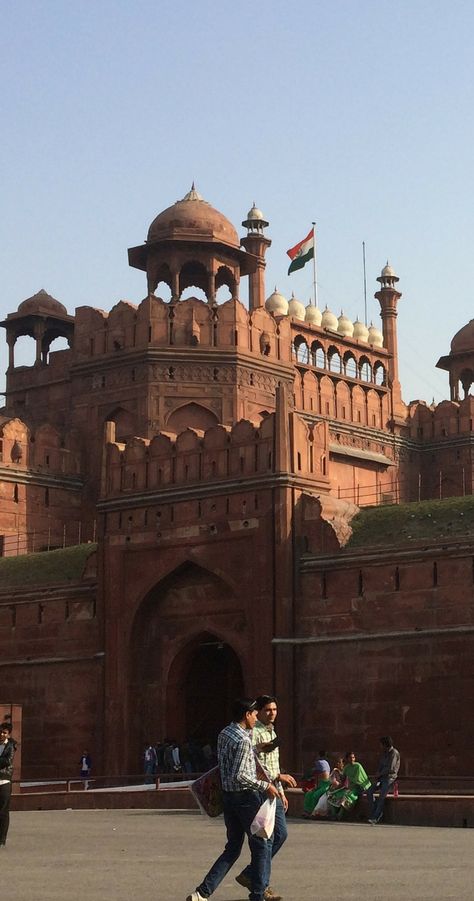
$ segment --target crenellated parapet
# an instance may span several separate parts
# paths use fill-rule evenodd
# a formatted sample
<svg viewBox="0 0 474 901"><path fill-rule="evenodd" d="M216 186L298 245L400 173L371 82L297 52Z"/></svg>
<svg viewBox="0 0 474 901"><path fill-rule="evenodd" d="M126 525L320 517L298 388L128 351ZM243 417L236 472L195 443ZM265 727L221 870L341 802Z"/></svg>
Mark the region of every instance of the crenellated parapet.
<svg viewBox="0 0 474 901"><path fill-rule="evenodd" d="M277 414L268 414L258 426L247 420L241 420L231 427L220 425L204 430L188 428L178 434L161 432L151 439L133 438L125 443L109 440L106 444L106 473L103 498L133 493L162 491L174 488L188 488L228 481L239 485L242 479L259 481L283 472L313 487L327 486L328 428L324 422L310 424L287 410L284 414L288 423L283 433L286 450L283 454L277 440Z"/></svg>

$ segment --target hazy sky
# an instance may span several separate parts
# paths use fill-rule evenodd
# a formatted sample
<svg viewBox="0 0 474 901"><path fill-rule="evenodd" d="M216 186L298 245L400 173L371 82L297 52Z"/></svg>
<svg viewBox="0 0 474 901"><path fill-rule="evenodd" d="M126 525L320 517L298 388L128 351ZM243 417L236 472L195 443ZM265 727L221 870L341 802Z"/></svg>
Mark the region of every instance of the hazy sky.
<svg viewBox="0 0 474 901"><path fill-rule="evenodd" d="M128 268L126 248L142 243L153 217L185 194L194 179L201 195L239 227L254 199L270 222L267 285L307 302L312 290L312 266L288 277L286 250L306 235L313 219L317 221L319 303L353 318L363 318L362 240L366 241L369 317L380 326L375 279L388 258L400 277L399 332L400 370L404 400L448 397L448 374L434 368L439 356L449 352L451 336L472 317L474 220L473 177L474 4L460 0L320 0L240 2L191 0L92 0L18 0L1 4L1 125L0 314L5 315L42 287L67 306L70 312L83 303L109 309L121 298L137 302L147 293L144 273ZM0 372L7 367L6 341L0 343Z"/></svg>

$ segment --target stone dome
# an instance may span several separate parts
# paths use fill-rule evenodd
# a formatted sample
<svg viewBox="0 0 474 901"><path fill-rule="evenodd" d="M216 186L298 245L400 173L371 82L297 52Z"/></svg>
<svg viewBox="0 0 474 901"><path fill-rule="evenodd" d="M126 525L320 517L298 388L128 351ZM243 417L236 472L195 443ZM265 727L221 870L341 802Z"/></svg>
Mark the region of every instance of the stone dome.
<svg viewBox="0 0 474 901"><path fill-rule="evenodd" d="M288 314L289 307L288 300L275 288L274 292L266 299L265 306L266 310L276 316L283 316Z"/></svg>
<svg viewBox="0 0 474 901"><path fill-rule="evenodd" d="M50 295L43 289L31 297L23 301L19 306L17 312L23 315L36 314L64 316L68 315L66 307Z"/></svg>
<svg viewBox="0 0 474 901"><path fill-rule="evenodd" d="M312 325L321 326L322 314L320 309L310 303L306 308L305 313L305 322Z"/></svg>
<svg viewBox="0 0 474 901"><path fill-rule="evenodd" d="M292 317L301 321L305 320L306 311L303 303L302 303L294 297L293 293L288 306L288 315Z"/></svg>
<svg viewBox="0 0 474 901"><path fill-rule="evenodd" d="M338 319L338 324L337 329L340 334L345 337L352 337L354 329L354 324L341 310L341 314Z"/></svg>
<svg viewBox="0 0 474 901"><path fill-rule="evenodd" d="M166 238L199 240L201 236L207 239L212 239L239 248L240 240L232 223L222 214L205 201L192 185L192 189L180 200L159 214L150 225L147 238L147 243L152 243Z"/></svg>
<svg viewBox="0 0 474 901"><path fill-rule="evenodd" d="M474 351L474 319L473 319L460 329L454 336L451 342L451 352L455 353L458 352L470 352Z"/></svg>
<svg viewBox="0 0 474 901"><path fill-rule="evenodd" d="M369 343L375 346L382 347L383 345L383 336L379 329L377 329L371 322L368 332L368 343Z"/></svg>
<svg viewBox="0 0 474 901"><path fill-rule="evenodd" d="M255 202L249 211L247 215L247 220L264 220L264 216L262 211L256 207Z"/></svg>
<svg viewBox="0 0 474 901"><path fill-rule="evenodd" d="M366 325L357 318L354 323L353 336L356 339L368 344L369 330Z"/></svg>
<svg viewBox="0 0 474 901"><path fill-rule="evenodd" d="M387 260L387 262L385 266L382 270L381 272L381 276L387 278L396 278L396 274L395 272Z"/></svg>
<svg viewBox="0 0 474 901"><path fill-rule="evenodd" d="M321 324L323 328L330 329L337 332L338 324L338 319L332 311L328 309L327 304L322 314Z"/></svg>

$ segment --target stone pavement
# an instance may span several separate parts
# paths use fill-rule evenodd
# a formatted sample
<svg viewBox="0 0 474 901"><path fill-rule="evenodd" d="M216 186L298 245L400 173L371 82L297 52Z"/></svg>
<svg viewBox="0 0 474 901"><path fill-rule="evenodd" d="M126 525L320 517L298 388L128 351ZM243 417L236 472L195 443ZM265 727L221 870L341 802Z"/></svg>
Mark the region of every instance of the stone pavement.
<svg viewBox="0 0 474 901"><path fill-rule="evenodd" d="M224 846L223 820L211 820L190 811L122 810L42 811L12 813L8 845L0 853L2 884L0 894L5 901L146 901L184 901ZM468 829L458 829L317 823L293 819L289 824L289 841L275 860L272 883L288 901L467 901L474 897L474 873L473 832ZM237 864L215 894L215 901L247 901L247 893L235 883L234 876L239 872ZM248 857L246 848L242 855L242 862Z"/></svg>

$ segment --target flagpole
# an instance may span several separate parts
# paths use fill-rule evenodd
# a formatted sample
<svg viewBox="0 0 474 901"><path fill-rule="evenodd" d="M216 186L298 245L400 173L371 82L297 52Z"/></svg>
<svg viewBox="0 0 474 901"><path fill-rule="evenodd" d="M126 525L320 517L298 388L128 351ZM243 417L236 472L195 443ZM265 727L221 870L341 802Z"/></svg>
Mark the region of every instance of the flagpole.
<svg viewBox="0 0 474 901"><path fill-rule="evenodd" d="M312 221L313 229L313 239L314 243L313 264L313 287L315 306L318 307L318 295L317 278L316 255L316 239L315 228L316 222Z"/></svg>
<svg viewBox="0 0 474 901"><path fill-rule="evenodd" d="M367 327L367 292L366 269L366 264L365 245L365 241L362 242L363 258L363 268L364 290L364 304L365 324Z"/></svg>

